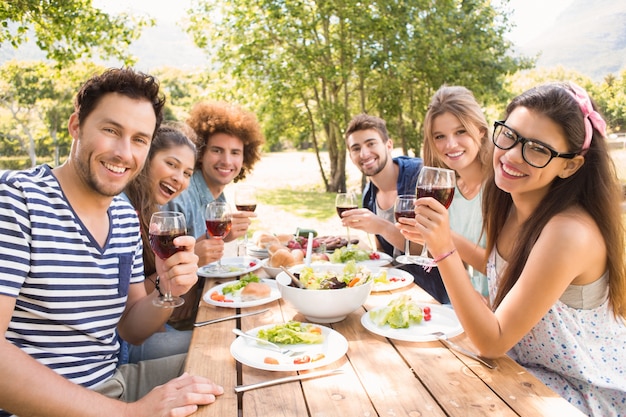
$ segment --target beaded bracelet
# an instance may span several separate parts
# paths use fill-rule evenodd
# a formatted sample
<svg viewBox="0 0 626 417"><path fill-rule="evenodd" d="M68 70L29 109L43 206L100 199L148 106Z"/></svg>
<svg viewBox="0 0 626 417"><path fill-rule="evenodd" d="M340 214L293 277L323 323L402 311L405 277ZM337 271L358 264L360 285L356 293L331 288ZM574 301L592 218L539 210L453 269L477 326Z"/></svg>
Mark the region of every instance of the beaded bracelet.
<svg viewBox="0 0 626 417"><path fill-rule="evenodd" d="M434 259L434 262L437 263L445 259L457 251L455 247L454 249Z"/></svg>
<svg viewBox="0 0 626 417"><path fill-rule="evenodd" d="M155 288L158 292L161 297L164 296L160 288L160 278L158 274L154 282Z"/></svg>

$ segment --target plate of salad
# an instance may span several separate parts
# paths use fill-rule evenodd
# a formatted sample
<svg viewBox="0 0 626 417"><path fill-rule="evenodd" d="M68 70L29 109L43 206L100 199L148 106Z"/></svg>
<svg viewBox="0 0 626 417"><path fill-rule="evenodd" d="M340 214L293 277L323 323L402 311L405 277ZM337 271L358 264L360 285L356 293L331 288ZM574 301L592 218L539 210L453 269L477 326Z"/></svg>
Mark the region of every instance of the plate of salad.
<svg viewBox="0 0 626 417"><path fill-rule="evenodd" d="M390 291L406 287L410 285L415 281L412 275L406 271L395 268L380 268L374 277L374 283L372 289L373 292Z"/></svg>
<svg viewBox="0 0 626 417"><path fill-rule="evenodd" d="M229 257L221 259L221 265L225 268L225 272L217 272L213 271L213 267L217 266L217 262L210 263L199 268L197 272L198 276L209 278L231 278L246 274L262 267L261 262L258 258L247 256L242 256L238 257Z"/></svg>
<svg viewBox="0 0 626 417"><path fill-rule="evenodd" d="M215 286L204 294L203 300L209 304L220 307L237 308L255 307L269 303L281 298L281 295L274 280L266 279L261 279L255 274L250 273L243 276L239 280L231 281ZM250 282L262 283L268 286L270 290L269 295L261 298L257 297L243 297L242 293L244 289Z"/></svg>
<svg viewBox="0 0 626 417"><path fill-rule="evenodd" d="M284 355L256 341L241 337L237 337L230 347L231 355L238 361L243 364L254 368L271 371L298 371L312 369L328 365L336 361L345 355L348 349L348 343L344 336L329 327L316 324L292 321L285 323L265 325L246 332L248 334L274 343L282 348L286 348L300 353L294 356Z"/></svg>
<svg viewBox="0 0 626 417"><path fill-rule="evenodd" d="M344 264L350 261L354 261L358 264L370 267L379 267L387 265L392 262L393 258L384 252L372 251L367 250L353 246L345 246L335 250L328 255L330 263L340 264Z"/></svg>
<svg viewBox="0 0 626 417"><path fill-rule="evenodd" d="M361 320L362 325L370 332L392 339L413 342L422 342L433 341L439 339L433 332L441 332L447 339L463 333L463 329L453 309L440 305L414 302L408 294L403 294L389 301L388 305L371 310L362 315Z"/></svg>

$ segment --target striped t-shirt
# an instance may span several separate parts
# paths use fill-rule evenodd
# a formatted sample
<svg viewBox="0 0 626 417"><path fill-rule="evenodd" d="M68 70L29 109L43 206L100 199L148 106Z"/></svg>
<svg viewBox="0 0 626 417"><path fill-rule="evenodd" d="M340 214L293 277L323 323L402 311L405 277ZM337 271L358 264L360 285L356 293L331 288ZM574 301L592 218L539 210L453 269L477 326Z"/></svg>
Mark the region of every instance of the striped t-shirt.
<svg viewBox="0 0 626 417"><path fill-rule="evenodd" d="M112 376L116 368L119 345L116 328L126 304L129 284L143 282L142 246L136 212L130 204L118 197L114 199L108 211L110 227L105 247L101 248L73 211L49 167L45 165L28 170L0 172L0 294L16 297L16 304L5 338L38 361L77 384L91 388Z"/></svg>

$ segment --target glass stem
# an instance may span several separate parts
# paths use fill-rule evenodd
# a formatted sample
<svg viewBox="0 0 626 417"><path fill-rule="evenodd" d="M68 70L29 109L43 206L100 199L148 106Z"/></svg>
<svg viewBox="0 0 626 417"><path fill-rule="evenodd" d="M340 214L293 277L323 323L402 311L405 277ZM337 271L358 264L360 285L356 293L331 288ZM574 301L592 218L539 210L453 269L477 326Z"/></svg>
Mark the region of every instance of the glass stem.
<svg viewBox="0 0 626 417"><path fill-rule="evenodd" d="M404 251L406 256L409 257L410 255L410 242L407 238L405 241L405 251Z"/></svg>

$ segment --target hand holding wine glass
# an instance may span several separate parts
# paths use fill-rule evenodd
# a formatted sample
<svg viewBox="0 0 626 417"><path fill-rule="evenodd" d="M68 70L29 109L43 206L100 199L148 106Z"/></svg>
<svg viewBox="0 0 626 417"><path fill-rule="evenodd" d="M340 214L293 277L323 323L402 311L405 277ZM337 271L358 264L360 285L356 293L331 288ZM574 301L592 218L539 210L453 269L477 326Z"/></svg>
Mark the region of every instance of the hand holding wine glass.
<svg viewBox="0 0 626 417"><path fill-rule="evenodd" d="M230 232L232 225L232 214L229 206L226 202L220 201L214 201L206 205L205 214L205 221L207 229L207 235L216 239L223 239ZM226 269L221 265L221 259L219 259L216 266L211 269L211 272L225 272Z"/></svg>
<svg viewBox="0 0 626 417"><path fill-rule="evenodd" d="M442 204L447 209L450 205L453 199L456 180L456 176L455 171L448 169L432 167L423 167L418 175L416 191L417 198L430 197L434 198ZM423 266L426 268L431 268L436 266L434 259L428 256L427 246L424 243L422 252L419 256L411 258L412 262Z"/></svg>
<svg viewBox="0 0 626 417"><path fill-rule="evenodd" d="M186 234L186 223L183 213L168 211L163 211L159 212L155 212L151 217L149 229L149 240L152 249L159 258L166 259L182 249L175 246L173 242L175 238ZM182 305L185 301L180 297L174 297L171 293L171 288L169 280L164 280L159 283L163 288L164 294L153 300L154 304L161 307L172 308Z"/></svg>
<svg viewBox="0 0 626 417"><path fill-rule="evenodd" d="M335 207L340 218L342 218L342 213L345 211L354 209L358 208L356 196L353 192L348 192L344 193L338 193L336 197ZM348 242L347 246L350 247L350 228L346 225L347 233L347 238Z"/></svg>
<svg viewBox="0 0 626 417"><path fill-rule="evenodd" d="M394 215L397 222L400 217L409 218L415 218L415 209L414 204L416 197L415 195L398 195L395 201L394 208ZM396 259L399 263L408 264L412 263L412 257L410 254L410 242L407 238L405 241L405 248L404 255L398 256Z"/></svg>

